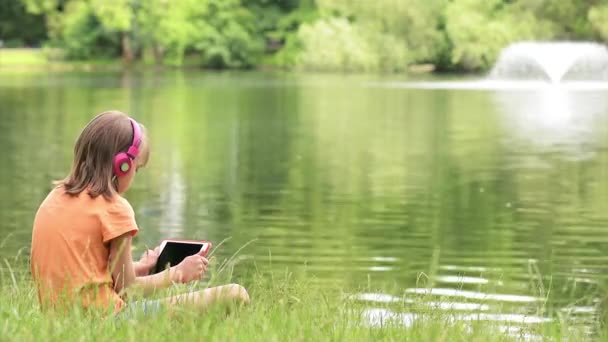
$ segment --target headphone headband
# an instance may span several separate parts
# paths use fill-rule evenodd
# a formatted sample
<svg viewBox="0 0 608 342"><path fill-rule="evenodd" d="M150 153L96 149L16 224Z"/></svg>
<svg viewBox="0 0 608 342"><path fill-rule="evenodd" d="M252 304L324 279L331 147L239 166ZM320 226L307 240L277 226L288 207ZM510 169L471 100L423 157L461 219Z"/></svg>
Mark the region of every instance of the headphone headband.
<svg viewBox="0 0 608 342"><path fill-rule="evenodd" d="M138 123L133 119L129 117L130 122L133 130L133 140L131 146L128 148L127 153L132 159L134 159L138 156L141 143L142 136L140 127Z"/></svg>

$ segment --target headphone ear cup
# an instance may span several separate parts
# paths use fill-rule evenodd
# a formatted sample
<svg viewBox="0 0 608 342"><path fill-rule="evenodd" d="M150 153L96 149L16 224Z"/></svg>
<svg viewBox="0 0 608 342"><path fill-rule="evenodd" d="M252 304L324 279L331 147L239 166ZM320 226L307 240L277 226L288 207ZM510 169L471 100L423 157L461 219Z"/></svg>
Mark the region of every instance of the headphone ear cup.
<svg viewBox="0 0 608 342"><path fill-rule="evenodd" d="M115 175L119 177L124 176L128 173L132 166L132 161L126 153L122 152L118 154L117 154L114 159L114 171Z"/></svg>

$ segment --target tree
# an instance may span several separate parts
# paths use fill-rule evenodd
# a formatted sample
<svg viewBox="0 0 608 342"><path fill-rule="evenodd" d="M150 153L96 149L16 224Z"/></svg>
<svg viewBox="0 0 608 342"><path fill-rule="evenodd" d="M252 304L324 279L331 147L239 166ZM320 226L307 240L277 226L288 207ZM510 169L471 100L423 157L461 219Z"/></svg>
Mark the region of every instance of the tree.
<svg viewBox="0 0 608 342"><path fill-rule="evenodd" d="M445 47L445 36L441 31L442 13L447 2L446 0L385 0L369 1L347 0L318 0L317 3L320 11L330 15L336 15L348 17L355 23L364 25L366 28L390 35L400 40L409 51L413 62L433 61Z"/></svg>
<svg viewBox="0 0 608 342"><path fill-rule="evenodd" d="M111 58L120 55L120 36L115 32L105 30L99 19L95 14L89 3L82 1L75 1L67 4L65 8L59 13L54 15L57 20L58 26L57 36L51 43L64 49L67 57L73 59Z"/></svg>
<svg viewBox="0 0 608 342"><path fill-rule="evenodd" d="M153 46L157 59L161 58L167 63L173 65L182 65L185 53L189 51L199 53L202 66L220 68L229 67L236 68L252 66L263 49L263 43L260 36L256 36L255 19L251 12L242 6L240 0L177 0L169 3L165 0L151 0L144 3L138 13L138 19L140 34L146 44Z"/></svg>
<svg viewBox="0 0 608 342"><path fill-rule="evenodd" d="M491 67L502 49L511 43L522 40L530 40L547 38L551 37L551 29L544 21L537 19L532 12L522 10L518 3L512 3L501 0L455 0L448 5L445 10L445 29L451 48L450 54L451 58L450 63L460 69L469 70L483 70Z"/></svg>
<svg viewBox="0 0 608 342"><path fill-rule="evenodd" d="M201 53L201 61L204 66L216 68L240 68L253 66L263 50L263 42L260 37L255 36L256 31L255 18L250 11L241 6L240 0L206 0L207 6L198 8L192 15L194 27L193 48Z"/></svg>
<svg viewBox="0 0 608 342"><path fill-rule="evenodd" d="M38 44L46 38L46 33L44 21L44 16L27 13L25 6L20 1L12 0L0 0L0 40L6 41L5 44L18 46L23 44L32 45Z"/></svg>
<svg viewBox="0 0 608 342"><path fill-rule="evenodd" d="M123 58L126 62L132 62L135 57L132 40L135 14L134 11L134 1L130 0L115 0L111 1L103 0L90 0L89 4L93 13L99 21L104 30L112 32L116 32L120 35L121 39L122 54Z"/></svg>
<svg viewBox="0 0 608 342"><path fill-rule="evenodd" d="M602 5L594 6L589 11L588 18L591 25L593 29L599 36L599 37L605 41L608 41L608 7L607 3Z"/></svg>

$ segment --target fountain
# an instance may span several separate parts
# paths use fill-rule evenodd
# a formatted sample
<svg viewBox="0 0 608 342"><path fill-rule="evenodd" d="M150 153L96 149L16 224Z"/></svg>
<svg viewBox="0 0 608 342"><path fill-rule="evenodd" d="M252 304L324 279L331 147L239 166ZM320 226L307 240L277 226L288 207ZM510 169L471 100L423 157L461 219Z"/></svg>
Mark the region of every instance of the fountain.
<svg viewBox="0 0 608 342"><path fill-rule="evenodd" d="M426 89L477 90L484 91L533 91L557 87L573 92L604 91L608 90L608 48L602 44L591 42L517 42L503 49L497 61L489 74L482 79L472 78L456 81L386 82L370 83L369 86L395 88Z"/></svg>
<svg viewBox="0 0 608 342"><path fill-rule="evenodd" d="M522 42L513 44L504 49L487 79L479 83L493 84L496 91L493 96L504 115L505 131L510 132L505 145L520 151L534 145L537 151L559 153L560 157L571 159L591 159L595 152L590 146L597 145L596 127L601 127L608 107L608 101L604 95L608 87L608 50L604 45L588 42ZM521 155L534 159L535 155L529 156Z"/></svg>
<svg viewBox="0 0 608 342"><path fill-rule="evenodd" d="M519 42L509 46L502 51L494 67L490 73L489 78L496 80L535 80L544 79L557 84L563 80L577 80L600 81L608 80L608 49L603 45L590 42Z"/></svg>

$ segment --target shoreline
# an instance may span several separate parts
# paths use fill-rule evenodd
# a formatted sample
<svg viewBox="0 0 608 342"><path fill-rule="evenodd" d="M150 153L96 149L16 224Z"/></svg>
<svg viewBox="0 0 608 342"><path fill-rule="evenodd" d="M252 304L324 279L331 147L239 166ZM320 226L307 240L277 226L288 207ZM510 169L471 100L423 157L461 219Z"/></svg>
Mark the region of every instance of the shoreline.
<svg viewBox="0 0 608 342"><path fill-rule="evenodd" d="M197 65L192 61L186 60L185 64L181 66L158 65L150 61L138 61L131 63L125 63L121 58L90 60L66 60L49 58L49 56L58 53L40 48L0 48L0 73L21 72L37 72L41 71L56 72L100 72L107 71L111 72L130 71L151 71L184 70L209 71L213 72L220 71L254 71L271 72L275 71L294 72L304 72L351 75L362 74L407 75L473 75L477 73L461 72L437 71L433 64L424 63L408 65L407 71L394 73L380 72L364 72L335 70L331 71L310 70L292 69L270 64L261 64L245 69L218 69L204 68Z"/></svg>

